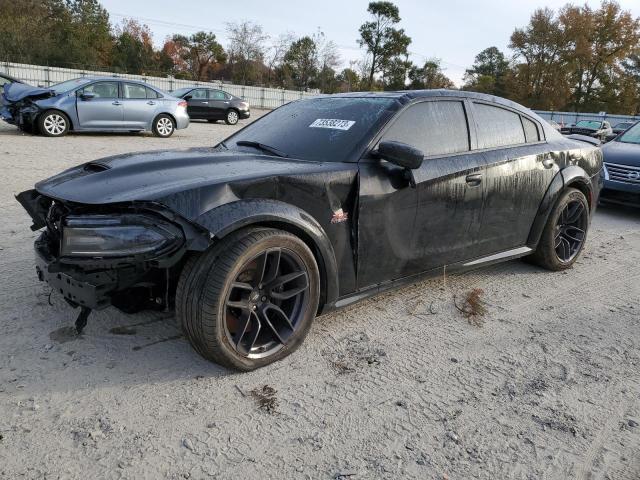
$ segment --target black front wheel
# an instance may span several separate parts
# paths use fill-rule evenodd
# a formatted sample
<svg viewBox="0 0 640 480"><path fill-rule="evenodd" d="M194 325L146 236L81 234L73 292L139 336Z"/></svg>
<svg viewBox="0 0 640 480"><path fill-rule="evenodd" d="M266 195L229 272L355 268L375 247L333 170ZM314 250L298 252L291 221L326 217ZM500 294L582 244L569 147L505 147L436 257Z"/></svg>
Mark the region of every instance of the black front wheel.
<svg viewBox="0 0 640 480"><path fill-rule="evenodd" d="M567 269L572 266L582 252L586 241L589 224L589 204L584 194L577 189L569 188L562 194L550 215L535 253L531 256L531 260L547 269L555 271Z"/></svg>
<svg viewBox="0 0 640 480"><path fill-rule="evenodd" d="M301 344L308 332L317 311L319 299L319 272L314 256L302 240L287 232L271 229L247 229L231 235L202 256L193 257L185 266L176 293L176 313L186 335L196 350L206 358L231 368L242 370L251 370L268 364L287 356Z"/></svg>

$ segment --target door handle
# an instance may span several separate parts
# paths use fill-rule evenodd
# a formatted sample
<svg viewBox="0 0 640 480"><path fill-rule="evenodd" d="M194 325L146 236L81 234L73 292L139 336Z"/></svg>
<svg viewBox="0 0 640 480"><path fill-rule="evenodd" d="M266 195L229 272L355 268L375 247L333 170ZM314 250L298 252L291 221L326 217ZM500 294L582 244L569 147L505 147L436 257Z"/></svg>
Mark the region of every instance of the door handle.
<svg viewBox="0 0 640 480"><path fill-rule="evenodd" d="M122 103L118 101L115 101L111 104L118 106L118 105L122 105Z"/></svg>
<svg viewBox="0 0 640 480"><path fill-rule="evenodd" d="M202 101L203 104L207 104L210 102L206 101Z"/></svg>
<svg viewBox="0 0 640 480"><path fill-rule="evenodd" d="M471 186L475 186L479 185L482 181L482 174L478 173L477 174L473 174L467 175L465 179L467 184Z"/></svg>
<svg viewBox="0 0 640 480"><path fill-rule="evenodd" d="M149 105L154 105L157 103L153 101L150 101L146 103Z"/></svg>

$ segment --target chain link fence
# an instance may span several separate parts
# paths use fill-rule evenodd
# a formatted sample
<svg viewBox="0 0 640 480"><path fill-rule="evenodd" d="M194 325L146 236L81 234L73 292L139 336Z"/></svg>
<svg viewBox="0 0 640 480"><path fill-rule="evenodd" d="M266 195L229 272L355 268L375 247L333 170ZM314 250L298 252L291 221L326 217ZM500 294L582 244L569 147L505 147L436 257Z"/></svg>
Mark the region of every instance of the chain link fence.
<svg viewBox="0 0 640 480"><path fill-rule="evenodd" d="M613 126L620 122L635 121L640 121L640 116L616 115L612 115L605 113L586 113L566 112L544 111L536 111L534 112L536 113L546 120L552 120L560 124L575 124L579 121L584 120L607 121Z"/></svg>
<svg viewBox="0 0 640 480"><path fill-rule="evenodd" d="M0 71L32 85L46 87L68 80L80 77L109 76L140 81L147 83L168 92L179 88L195 86L202 86L220 89L247 100L253 108L273 109L292 101L307 97L318 96L318 92L306 92L263 87L247 86L225 83L219 81L205 82L177 79L173 77L159 77L77 69L33 65L8 62L0 62Z"/></svg>

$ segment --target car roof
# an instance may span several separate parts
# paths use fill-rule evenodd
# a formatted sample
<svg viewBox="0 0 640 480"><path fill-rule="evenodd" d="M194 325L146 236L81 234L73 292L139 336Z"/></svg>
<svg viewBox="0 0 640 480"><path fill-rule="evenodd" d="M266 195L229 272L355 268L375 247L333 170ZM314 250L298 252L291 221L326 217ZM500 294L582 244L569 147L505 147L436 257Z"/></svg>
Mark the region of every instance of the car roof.
<svg viewBox="0 0 640 480"><path fill-rule="evenodd" d="M427 90L386 91L378 92L354 92L328 95L324 95L317 98L329 98L333 97L338 98L390 98L397 99L402 103L407 103L416 99L425 98L440 98L445 97L468 98L474 100L479 100L497 104L517 110L518 110L531 116L538 117L533 111L519 104L504 98L491 95L468 91L444 89L431 89Z"/></svg>
<svg viewBox="0 0 640 480"><path fill-rule="evenodd" d="M130 83L134 83L150 87L155 89L159 89L158 88L146 82L139 80L125 78L121 77L107 76L88 76L84 77L79 77L75 79L70 80L79 80L84 79L90 81L121 81Z"/></svg>

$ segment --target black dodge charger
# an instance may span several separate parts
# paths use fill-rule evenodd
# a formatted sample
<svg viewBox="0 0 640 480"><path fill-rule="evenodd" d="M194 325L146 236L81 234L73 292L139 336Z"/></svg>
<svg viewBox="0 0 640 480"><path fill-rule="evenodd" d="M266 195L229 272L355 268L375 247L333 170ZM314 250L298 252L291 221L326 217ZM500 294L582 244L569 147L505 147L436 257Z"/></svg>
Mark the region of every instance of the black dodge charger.
<svg viewBox="0 0 640 480"><path fill-rule="evenodd" d="M602 183L602 153L593 145L562 136L532 112L508 100L467 92L435 90L389 93L353 93L296 101L277 109L212 147L121 155L88 162L37 184L17 198L33 218L33 230L44 229L35 244L38 274L72 306L81 308L75 326L81 331L91 310L113 305L127 312L150 307L175 308L176 316L193 347L204 357L232 368L248 371L285 357L301 344L315 316L397 286L446 270L464 270L523 256L552 271L569 268L582 251Z"/></svg>

